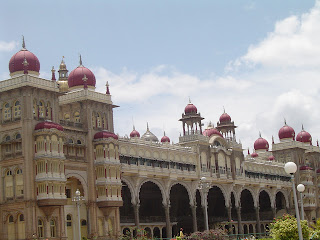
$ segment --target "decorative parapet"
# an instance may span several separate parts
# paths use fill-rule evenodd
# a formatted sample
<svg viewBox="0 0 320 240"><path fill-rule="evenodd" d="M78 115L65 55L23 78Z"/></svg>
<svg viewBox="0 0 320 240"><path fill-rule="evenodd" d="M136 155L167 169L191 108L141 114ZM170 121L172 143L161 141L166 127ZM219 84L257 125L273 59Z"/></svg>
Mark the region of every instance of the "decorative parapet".
<svg viewBox="0 0 320 240"><path fill-rule="evenodd" d="M60 92L57 83L54 81L44 79L30 75L24 74L13 78L1 81L0 82L0 92L4 92L13 89L15 89L20 87L29 86L33 87L47 90L56 92Z"/></svg>
<svg viewBox="0 0 320 240"><path fill-rule="evenodd" d="M278 143L272 145L272 151L283 150L293 148L302 148L306 150L308 151L306 152L320 152L320 148L316 146L311 145L297 141L287 141Z"/></svg>
<svg viewBox="0 0 320 240"><path fill-rule="evenodd" d="M194 134L192 135L187 135L179 137L179 142L182 143L193 141L201 141L208 142L209 140L210 139L206 136L205 136L198 134Z"/></svg>
<svg viewBox="0 0 320 240"><path fill-rule="evenodd" d="M70 103L75 102L81 101L90 100L103 103L113 104L111 100L111 95L107 95L103 93L96 92L89 89L80 89L82 90L77 90L70 92L69 92L64 95L59 97L59 102L61 105Z"/></svg>

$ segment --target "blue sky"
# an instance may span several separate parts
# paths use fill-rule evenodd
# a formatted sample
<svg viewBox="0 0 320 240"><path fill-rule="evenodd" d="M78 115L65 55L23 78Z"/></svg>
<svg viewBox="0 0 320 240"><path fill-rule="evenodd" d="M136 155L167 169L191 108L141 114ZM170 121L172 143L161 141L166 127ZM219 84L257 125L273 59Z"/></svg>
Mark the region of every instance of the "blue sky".
<svg viewBox="0 0 320 240"><path fill-rule="evenodd" d="M181 1L118 1L57 1L53 2L41 1L6 1L2 3L0 18L0 76L4 79L8 78L8 62L11 56L21 48L21 35L25 36L27 49L36 54L41 63L41 77L49 77L52 65L57 69L63 55L70 71L78 65L78 57L81 52L83 63L95 73L97 80L97 90L103 92L105 83L109 81L114 102L122 107L115 110L115 131L122 135L131 133L133 120L141 134L145 131L147 120L151 129L160 138L164 129L175 143L181 131L181 125L178 121L189 97L205 118L205 126L211 119L215 124L223 110L223 105L238 126L238 135L245 148L252 146L260 131L270 141L272 135L277 136L278 129L283 125L283 117L298 133L302 122L315 139L320 138L320 130L317 124L320 116L316 110L318 98L319 61L320 17L319 3L307 0L277 1Z"/></svg>

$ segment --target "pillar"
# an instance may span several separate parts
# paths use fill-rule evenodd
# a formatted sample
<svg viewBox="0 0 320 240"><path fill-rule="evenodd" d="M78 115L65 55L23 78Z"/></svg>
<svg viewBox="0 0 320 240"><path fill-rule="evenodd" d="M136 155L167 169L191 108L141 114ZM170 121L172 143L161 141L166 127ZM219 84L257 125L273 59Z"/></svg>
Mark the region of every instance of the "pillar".
<svg viewBox="0 0 320 240"><path fill-rule="evenodd" d="M273 218L276 218L276 207L273 207L272 210Z"/></svg>
<svg viewBox="0 0 320 240"><path fill-rule="evenodd" d="M140 228L139 215L139 209L140 205L137 203L133 205L134 211L134 216L135 224L137 228Z"/></svg>
<svg viewBox="0 0 320 240"><path fill-rule="evenodd" d="M166 228L167 238L171 238L172 236L172 230L170 220L170 204L164 204L165 215L166 219Z"/></svg>
<svg viewBox="0 0 320 240"><path fill-rule="evenodd" d="M67 238L66 234L66 230L65 215L64 206L60 206L60 222L59 220L60 228L60 233L61 239L65 239Z"/></svg>
<svg viewBox="0 0 320 240"><path fill-rule="evenodd" d="M243 231L241 217L241 207L239 206L240 207L236 207L238 220L238 234L243 234Z"/></svg>
<svg viewBox="0 0 320 240"><path fill-rule="evenodd" d="M259 211L260 207L256 207L255 209L256 213L256 218L257 230L255 230L259 233L261 233L260 217Z"/></svg>
<svg viewBox="0 0 320 240"><path fill-rule="evenodd" d="M231 210L231 206L227 206L226 209L227 207L228 219L229 233L230 234L232 234L233 231L231 230L233 230L232 225L232 219Z"/></svg>
<svg viewBox="0 0 320 240"><path fill-rule="evenodd" d="M193 232L197 232L198 231L197 227L197 223L196 210L197 206L196 205L191 205L191 207L190 205L192 214L193 226Z"/></svg>

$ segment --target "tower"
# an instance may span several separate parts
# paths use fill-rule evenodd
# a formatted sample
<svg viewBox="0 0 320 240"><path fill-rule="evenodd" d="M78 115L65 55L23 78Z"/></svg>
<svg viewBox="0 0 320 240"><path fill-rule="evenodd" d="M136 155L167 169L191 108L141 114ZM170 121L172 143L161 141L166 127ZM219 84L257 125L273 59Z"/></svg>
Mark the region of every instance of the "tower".
<svg viewBox="0 0 320 240"><path fill-rule="evenodd" d="M66 65L64 61L64 57L62 57L62 60L60 64L58 72L59 74L59 79L58 81L60 92L68 92L68 71Z"/></svg>
<svg viewBox="0 0 320 240"><path fill-rule="evenodd" d="M190 100L189 99L189 103L185 108L183 115L182 113L182 118L178 120L181 121L182 121L183 129L183 136L190 135L197 135L202 134L202 126L201 122L204 118L201 117L200 113L197 113L197 109L195 105L192 104Z"/></svg>

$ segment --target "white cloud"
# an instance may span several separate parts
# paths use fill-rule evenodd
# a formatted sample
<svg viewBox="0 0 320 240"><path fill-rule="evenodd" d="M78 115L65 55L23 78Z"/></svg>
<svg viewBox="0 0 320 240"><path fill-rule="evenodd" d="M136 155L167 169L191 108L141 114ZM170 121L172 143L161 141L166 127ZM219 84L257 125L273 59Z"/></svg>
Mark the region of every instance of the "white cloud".
<svg viewBox="0 0 320 240"><path fill-rule="evenodd" d="M9 52L13 50L18 46L18 42L14 41L7 42L3 41L0 41L0 52Z"/></svg>

